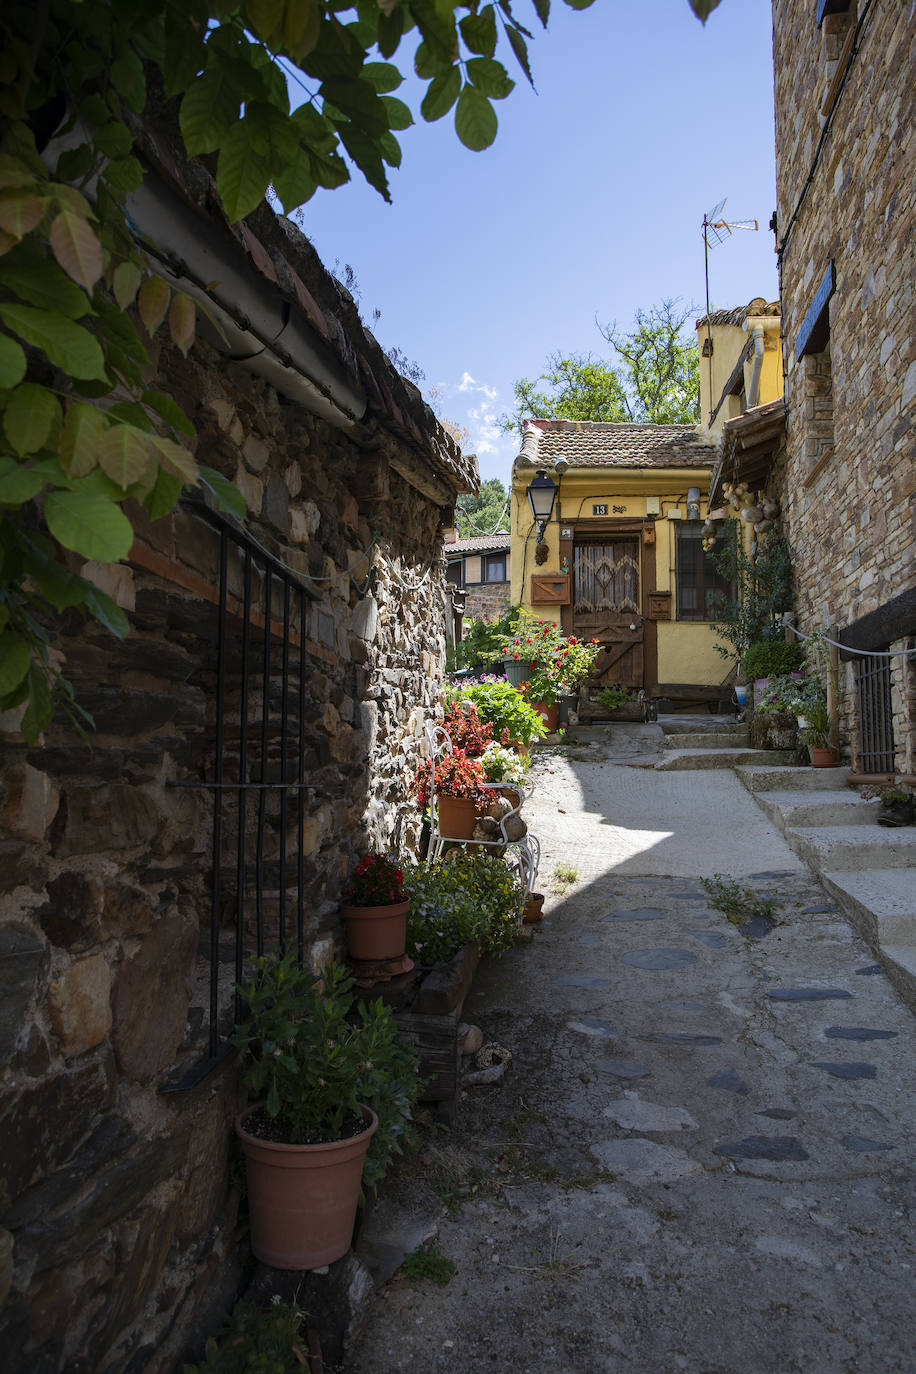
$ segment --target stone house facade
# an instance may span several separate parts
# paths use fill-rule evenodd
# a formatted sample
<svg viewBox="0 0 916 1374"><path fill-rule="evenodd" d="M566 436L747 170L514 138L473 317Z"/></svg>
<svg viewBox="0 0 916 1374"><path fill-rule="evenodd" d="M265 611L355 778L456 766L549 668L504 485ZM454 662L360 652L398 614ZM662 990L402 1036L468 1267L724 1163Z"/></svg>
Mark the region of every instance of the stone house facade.
<svg viewBox="0 0 916 1374"><path fill-rule="evenodd" d="M778 209L776 217L786 373L785 448L773 457L795 576L799 629L833 631L841 650L841 729L858 774L913 774L916 769L916 660L902 653L916 645L916 94L916 4L887 0L773 0Z"/></svg>
<svg viewBox="0 0 916 1374"><path fill-rule="evenodd" d="M395 840L409 847L419 824L410 789L426 715L435 711L444 658L447 591L441 539L459 493L476 490L476 471L362 326L351 298L323 268L306 238L264 207L233 230L213 210L208 174L181 166L157 136L147 135L145 201L132 209L166 240L189 237L182 270L163 247L163 270L200 300L208 296L192 257L201 246L223 265L207 306L226 330L204 330L187 358L154 339L146 381L179 402L196 426L195 455L239 487L250 509L245 528L191 500L155 523L136 511L136 543L122 566L85 568L128 612L133 633L123 643L67 614L53 629L54 648L96 725L88 743L58 719L35 748L23 743L14 713L3 719L0 781L0 1332L10 1373L171 1371L193 1352L192 1333L214 1325L237 1292L249 1258L231 1132L242 1097L226 1037L232 1022L236 959L285 935L316 968L343 949L337 898L358 854ZM257 328L257 309L286 321L284 339L240 348L238 333ZM233 280L247 297L234 311L225 294Z"/></svg>
<svg viewBox="0 0 916 1374"><path fill-rule="evenodd" d="M507 533L485 536L471 536L459 539L445 548L448 581L456 588L466 592L464 615L466 619L498 620L508 607L511 587L511 566L510 537Z"/></svg>

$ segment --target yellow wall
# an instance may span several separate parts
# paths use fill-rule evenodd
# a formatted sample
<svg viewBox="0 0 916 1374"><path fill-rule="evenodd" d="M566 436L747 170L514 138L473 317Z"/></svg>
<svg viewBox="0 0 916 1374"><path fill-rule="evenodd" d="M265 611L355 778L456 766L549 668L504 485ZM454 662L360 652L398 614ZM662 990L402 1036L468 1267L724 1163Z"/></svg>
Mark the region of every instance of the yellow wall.
<svg viewBox="0 0 916 1374"><path fill-rule="evenodd" d="M745 325L704 325L696 329L700 351L700 406L701 424L713 440L718 438L726 421L742 413L741 396L729 396L724 399L710 427L710 413L719 403L724 388L732 374L745 347L752 338L755 324L764 328L764 352L756 405L762 405L777 399L783 394L782 356L779 318L770 316L749 316ZM751 385L754 359L753 348L743 367L743 379L746 396ZM712 340L713 350L711 358L701 355L708 332Z"/></svg>

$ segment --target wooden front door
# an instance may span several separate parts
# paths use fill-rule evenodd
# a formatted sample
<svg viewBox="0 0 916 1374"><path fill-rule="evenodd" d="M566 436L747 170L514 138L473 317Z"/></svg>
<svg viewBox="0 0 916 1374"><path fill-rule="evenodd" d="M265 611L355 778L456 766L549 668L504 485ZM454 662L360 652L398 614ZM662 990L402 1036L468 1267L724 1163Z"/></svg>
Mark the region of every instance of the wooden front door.
<svg viewBox="0 0 916 1374"><path fill-rule="evenodd" d="M639 690L644 684L644 632L640 609L640 538L629 536L576 542L574 546L572 602L573 633L584 640L598 639L602 646L602 652L597 661L592 684L599 687L617 685Z"/></svg>

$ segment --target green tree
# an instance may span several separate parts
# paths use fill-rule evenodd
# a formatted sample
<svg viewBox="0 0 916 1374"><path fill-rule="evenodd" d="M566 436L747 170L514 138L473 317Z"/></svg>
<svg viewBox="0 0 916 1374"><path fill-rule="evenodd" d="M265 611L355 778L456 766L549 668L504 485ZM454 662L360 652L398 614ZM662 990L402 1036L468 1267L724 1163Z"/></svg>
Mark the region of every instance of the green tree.
<svg viewBox="0 0 916 1374"><path fill-rule="evenodd" d="M523 420L530 417L611 422L632 422L661 424L696 423L699 419L699 356L694 339L684 335L684 327L692 312L690 307L678 308L678 301L668 298L646 311L637 309L630 333L621 332L615 323L598 327L601 335L617 354L620 364L592 360L591 355L549 355L545 371L534 381L522 377L514 386L516 404L512 413L499 417L502 431L522 433Z"/></svg>
<svg viewBox="0 0 916 1374"><path fill-rule="evenodd" d="M498 478L490 478L483 482L478 496L462 496L456 507L456 523L461 538L479 535L487 535L502 531L508 532L507 495L504 485Z"/></svg>
<svg viewBox="0 0 916 1374"><path fill-rule="evenodd" d="M226 216L235 222L258 207L270 189L288 214L322 188L339 188L356 168L388 200L387 168L402 161L396 134L413 124L413 113L396 95L404 76L392 59L402 48L425 89L419 112L429 122L451 113L460 142L477 151L491 145L498 129L494 105L515 87L501 58L509 53L529 81L528 30L505 0L211 0L119 0L95 5L74 0L8 0L0 15L0 711L26 704L21 730L33 742L52 719L54 699L77 712L70 687L53 664L47 627L56 613L75 607L119 635L127 634L127 619L112 601L63 562L68 553L103 563L125 560L134 538L123 503L134 497L154 520L171 510L185 484L203 482L233 511L244 516L244 504L232 484L198 466L187 447L194 427L172 399L143 385L149 339L163 328L186 355L195 338L195 304L156 275L126 210L124 198L143 184L144 167L135 153L135 133L146 111L148 80L176 107L186 154L209 159ZM550 0L531 0L535 16L546 28ZM703 20L711 0L690 0ZM585 9L593 0L565 0L574 9ZM303 101L291 109L290 89Z"/></svg>

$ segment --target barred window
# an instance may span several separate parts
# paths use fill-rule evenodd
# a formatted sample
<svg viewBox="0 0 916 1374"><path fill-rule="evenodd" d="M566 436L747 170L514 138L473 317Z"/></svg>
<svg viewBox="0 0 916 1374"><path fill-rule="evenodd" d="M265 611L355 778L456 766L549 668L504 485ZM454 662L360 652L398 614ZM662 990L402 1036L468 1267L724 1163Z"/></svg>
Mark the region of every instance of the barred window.
<svg viewBox="0 0 916 1374"><path fill-rule="evenodd" d="M680 621L709 621L719 618L721 602L734 600L736 591L734 582L718 571L712 558L707 556L702 546L702 526L700 521L680 521L676 527L676 618Z"/></svg>

